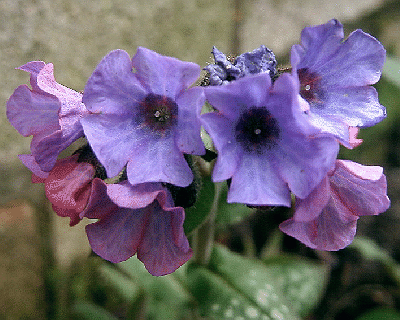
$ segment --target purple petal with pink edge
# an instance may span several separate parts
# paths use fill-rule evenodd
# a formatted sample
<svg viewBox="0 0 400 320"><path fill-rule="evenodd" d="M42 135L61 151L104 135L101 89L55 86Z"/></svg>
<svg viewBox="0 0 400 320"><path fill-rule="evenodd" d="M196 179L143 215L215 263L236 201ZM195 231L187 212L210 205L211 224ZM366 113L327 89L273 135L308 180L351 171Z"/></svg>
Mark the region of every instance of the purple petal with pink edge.
<svg viewBox="0 0 400 320"><path fill-rule="evenodd" d="M91 183L95 174L95 169L91 164L83 162L77 163L78 155L73 155L73 156L60 160L58 160L48 177L45 184L46 196L54 206L66 209L73 209L78 212L83 211L87 204L91 190Z"/></svg>
<svg viewBox="0 0 400 320"><path fill-rule="evenodd" d="M32 91L25 85L21 85L16 89L7 102L7 117L10 122L18 131L21 135L25 136L34 135L44 131L48 133L60 129L58 118L58 113L61 105L58 99L53 96Z"/></svg>
<svg viewBox="0 0 400 320"><path fill-rule="evenodd" d="M50 171L56 163L57 158L59 154L66 146L61 144L62 134L61 130L57 130L49 134L45 132L37 135L33 136L31 143L31 151L34 156L36 161L39 165L43 171Z"/></svg>
<svg viewBox="0 0 400 320"><path fill-rule="evenodd" d="M338 199L351 211L353 215L359 216L366 215L377 215L387 210L390 205L390 201L387 195L387 185L386 178L381 167L375 166L364 166L354 162L342 160L337 160L335 172L330 179L331 187Z"/></svg>
<svg viewBox="0 0 400 320"><path fill-rule="evenodd" d="M297 221L292 218L281 223L279 227L281 231L295 238L303 243L307 246L313 249L331 251L336 251L342 249L348 245L353 241L356 231L357 216L352 215L342 203L331 199L328 204L317 218L311 221Z"/></svg>
<svg viewBox="0 0 400 320"><path fill-rule="evenodd" d="M238 146L233 133L233 123L222 115L221 113L208 113L201 115L200 119L206 131L212 136L215 147L218 151L218 155L213 172L213 181L218 182L231 178L236 170L241 157L241 150Z"/></svg>
<svg viewBox="0 0 400 320"><path fill-rule="evenodd" d="M98 65L88 81L85 87L82 101L91 112L96 113L119 114L132 114L137 104L143 100L147 93L132 71L132 64L128 53L122 50L114 50L104 57Z"/></svg>
<svg viewBox="0 0 400 320"><path fill-rule="evenodd" d="M18 67L17 69L25 71L30 73L31 74L30 81L31 86L34 91L41 91L37 83L37 76L46 64L45 62L41 61L31 61L22 66Z"/></svg>
<svg viewBox="0 0 400 320"><path fill-rule="evenodd" d="M200 120L199 120L201 109L205 101L204 89L200 87L194 87L186 91L175 100L179 107L178 120L176 131L177 136L176 141L178 147L183 153L201 155L205 153L205 149L200 134Z"/></svg>
<svg viewBox="0 0 400 320"><path fill-rule="evenodd" d="M155 200L162 189L161 184L157 183L145 183L137 185L132 186L129 182L125 181L117 184L113 184L107 185L107 194L113 202L117 204L120 207L135 209L143 208L150 204Z"/></svg>
<svg viewBox="0 0 400 320"><path fill-rule="evenodd" d="M58 120L60 124L63 136L62 143L63 144L62 149L68 146L78 138L83 136L83 131L80 120L88 111L82 101L82 94L64 86L56 82L54 75L53 65L50 63L41 68L39 72L33 76L34 81L36 81L36 88L44 93L53 95L58 98L61 104L61 108L59 110L59 118Z"/></svg>
<svg viewBox="0 0 400 320"><path fill-rule="evenodd" d="M185 90L196 81L200 74L201 68L197 64L190 62L186 62L170 57L163 56L153 51L140 46L132 60L132 65L137 70L135 74L143 86L150 92L171 98L174 100Z"/></svg>
<svg viewBox="0 0 400 320"><path fill-rule="evenodd" d="M253 205L280 205L290 207L291 203L290 191L287 185L278 174L276 170L271 164L271 160L265 158L260 156L249 155L245 154L242 159L233 176L229 190L227 202L230 203L235 202Z"/></svg>
<svg viewBox="0 0 400 320"><path fill-rule="evenodd" d="M115 177L122 169L130 158L132 153L136 152L138 144L147 147L149 137L139 134L134 124L132 119L115 115L103 114L92 114L83 118L81 121L85 134L94 152L99 160L105 168L109 177Z"/></svg>
<svg viewBox="0 0 400 320"><path fill-rule="evenodd" d="M331 134L339 140L341 144L345 146L350 149L352 148L350 141L349 129L349 125L343 122L343 117L335 112L331 114L326 113L315 108L313 112L309 113L309 117L310 123L314 126L318 128L325 134Z"/></svg>
<svg viewBox="0 0 400 320"><path fill-rule="evenodd" d="M18 156L21 161L33 174L39 178L43 179L45 179L49 176L49 172L46 172L42 170L36 161L35 158L32 154L20 154L22 155L18 155ZM44 183L44 180L39 182L35 182L37 183Z"/></svg>
<svg viewBox="0 0 400 320"><path fill-rule="evenodd" d="M330 137L324 137L308 139L304 137L301 139L295 136L288 137L277 146L275 154L276 160L276 170L278 170L284 181L286 181L291 191L298 197L303 199L307 197L310 193L322 180L333 167L339 150L339 145L337 141Z"/></svg>
<svg viewBox="0 0 400 320"><path fill-rule="evenodd" d="M148 215L148 208L138 209L120 208L116 206L115 209L97 222L86 226L86 231L90 245L95 253L104 259L116 263L126 260L135 254L142 240L143 234L146 230Z"/></svg>
<svg viewBox="0 0 400 320"><path fill-rule="evenodd" d="M188 186L193 180L193 174L186 161L182 153L177 147L172 135L168 137L150 140L145 143L136 145L134 151L130 155L127 167L128 180L133 185L148 182L164 182L176 185L182 187Z"/></svg>
<svg viewBox="0 0 400 320"><path fill-rule="evenodd" d="M155 276L162 276L173 272L191 258L192 254L188 241L183 231L184 213L184 209L179 207L175 208L165 207L161 200L160 203L155 202L146 210L151 211L148 215L148 220L145 232L141 243L138 249L138 259L142 261L149 273Z"/></svg>
<svg viewBox="0 0 400 320"><path fill-rule="evenodd" d="M296 198L296 207L294 216L293 220L297 222L309 222L318 218L323 209L327 206L331 196L331 192L328 174L315 189L304 199Z"/></svg>
<svg viewBox="0 0 400 320"><path fill-rule="evenodd" d="M370 86L362 87L355 87L341 88L333 86L327 89L324 96L323 107L321 108L316 107L312 109L312 112L327 118L331 116L345 123L349 126L356 126L360 127L367 126L372 126L383 120L386 116L386 110L384 106L380 105L376 89Z"/></svg>

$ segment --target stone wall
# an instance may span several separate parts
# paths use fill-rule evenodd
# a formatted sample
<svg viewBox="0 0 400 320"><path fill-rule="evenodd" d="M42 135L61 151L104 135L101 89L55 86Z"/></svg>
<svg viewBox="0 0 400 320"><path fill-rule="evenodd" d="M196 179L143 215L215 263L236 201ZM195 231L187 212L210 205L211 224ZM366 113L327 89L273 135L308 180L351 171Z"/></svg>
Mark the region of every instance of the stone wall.
<svg viewBox="0 0 400 320"><path fill-rule="evenodd" d="M0 313L7 319L42 319L40 287L44 284L40 278L41 273L40 244L34 217L28 203L21 200L36 201L41 198L43 188L30 184L30 174L19 161L16 155L29 152L30 139L21 137L8 122L5 115L5 102L19 84L29 83L28 73L13 69L31 60L41 60L54 63L56 80L61 83L78 91L83 90L86 80L102 57L112 49L121 48L133 55L136 51L137 46L144 46L163 54L195 62L203 66L212 61L210 52L213 45L225 52L242 52L251 50L264 43L278 55L287 57L290 46L298 41L301 29L306 25L323 23L334 17L345 23L366 15L387 2L383 0L338 1L324 0L238 0L222 1L200 0L86 0L0 0L0 77L2 84L0 91L0 128L0 203L3 207L0 213L0 241L2 266L0 270L0 308L7 308L6 313ZM67 265L75 251L85 255L88 249L82 229L69 229L67 219L57 219L54 230L54 247L60 264ZM395 41L392 34L385 34L390 41ZM399 21L394 21L392 25L397 28ZM71 243L71 239L78 239L79 243Z"/></svg>

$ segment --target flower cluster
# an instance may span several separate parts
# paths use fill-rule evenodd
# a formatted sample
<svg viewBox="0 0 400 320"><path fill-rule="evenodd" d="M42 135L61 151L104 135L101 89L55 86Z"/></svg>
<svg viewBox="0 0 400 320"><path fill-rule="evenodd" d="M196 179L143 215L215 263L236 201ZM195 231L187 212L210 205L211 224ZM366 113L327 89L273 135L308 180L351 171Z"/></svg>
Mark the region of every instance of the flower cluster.
<svg viewBox="0 0 400 320"><path fill-rule="evenodd" d="M205 86L194 86L202 69L196 64L161 55L140 46L132 59L124 50L112 51L102 59L87 82L82 94L58 84L53 77L53 65L35 61L19 68L30 73L31 88L21 84L7 101L7 117L22 136L33 136L30 155L21 155L20 159L33 173L32 182L45 184L46 194L58 215L69 217L71 226L79 223L84 217L98 220L85 228L93 252L112 262L120 262L136 254L152 275L169 274L190 259L192 252L183 229L185 215L183 205L172 190L191 188L195 183L191 157L206 154L200 131L202 125L213 141L217 154L212 176L214 182L229 180L228 201L255 206L291 206L293 196L296 200L294 217L281 224L281 230L313 248L325 250L337 250L349 244L354 236L358 216L378 214L389 208L385 177L380 167L369 167L337 159L339 143L350 149L360 144L357 134L360 128L374 125L386 117L385 108L379 104L377 93L371 85L378 81L385 58L385 50L377 40L358 29L343 41L343 29L338 21L333 20L323 25L307 27L302 31L301 44L292 46L290 72L279 71L273 52L264 46L231 59L214 47L215 64L207 65ZM79 139L80 146L70 157L60 158L58 154ZM205 101L214 108L212 112L201 114Z"/></svg>

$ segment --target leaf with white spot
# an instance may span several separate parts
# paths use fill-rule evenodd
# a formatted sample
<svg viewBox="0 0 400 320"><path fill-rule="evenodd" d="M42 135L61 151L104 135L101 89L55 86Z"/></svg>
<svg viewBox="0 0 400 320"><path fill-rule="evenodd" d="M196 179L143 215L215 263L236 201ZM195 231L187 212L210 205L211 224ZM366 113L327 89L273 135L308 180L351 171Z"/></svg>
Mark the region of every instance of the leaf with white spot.
<svg viewBox="0 0 400 320"><path fill-rule="evenodd" d="M278 288L282 291L291 304L299 314L303 317L309 314L319 303L324 293L328 279L328 267L320 263L312 262L298 257L288 256L280 256L278 257L269 259L264 261L268 271L276 280Z"/></svg>
<svg viewBox="0 0 400 320"><path fill-rule="evenodd" d="M216 246L213 251L210 263L209 268L204 267L192 264L188 269L188 283L193 295L195 296L199 304L201 314L212 319L282 319L295 320L299 318L276 284L274 277L260 260L248 259L232 252L220 246Z"/></svg>

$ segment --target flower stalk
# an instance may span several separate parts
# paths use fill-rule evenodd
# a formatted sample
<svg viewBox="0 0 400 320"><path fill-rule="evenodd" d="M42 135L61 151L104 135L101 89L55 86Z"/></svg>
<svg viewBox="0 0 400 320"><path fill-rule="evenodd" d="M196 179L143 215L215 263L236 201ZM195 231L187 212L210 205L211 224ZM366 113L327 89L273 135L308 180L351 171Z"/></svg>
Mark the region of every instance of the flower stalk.
<svg viewBox="0 0 400 320"><path fill-rule="evenodd" d="M208 265L211 255L214 243L215 233L215 220L217 215L218 207L219 202L222 191L223 183L216 183L215 186L214 199L208 216L204 223L198 227L198 229L194 232L193 241L193 258L195 262L199 264L204 266Z"/></svg>

